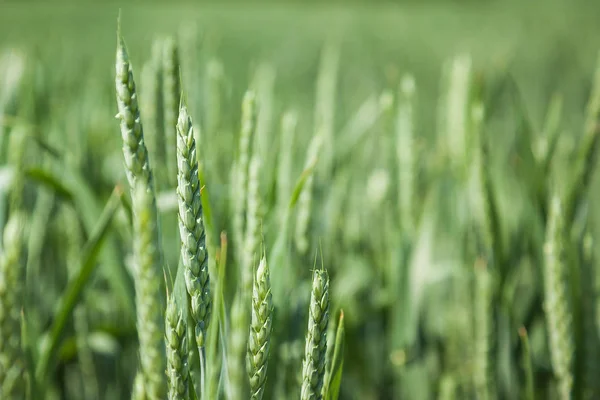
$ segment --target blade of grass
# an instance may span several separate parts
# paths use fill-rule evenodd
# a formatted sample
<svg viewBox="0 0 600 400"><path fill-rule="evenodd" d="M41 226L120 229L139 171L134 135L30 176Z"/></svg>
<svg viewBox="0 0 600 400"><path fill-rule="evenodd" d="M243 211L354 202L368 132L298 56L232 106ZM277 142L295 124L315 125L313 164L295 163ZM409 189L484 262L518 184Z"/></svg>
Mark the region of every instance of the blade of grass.
<svg viewBox="0 0 600 400"><path fill-rule="evenodd" d="M25 173L26 177L33 181L43 185L51 189L60 197L69 202L74 203L74 197L72 192L69 187L62 183L60 179L49 171L39 168L29 168Z"/></svg>
<svg viewBox="0 0 600 400"><path fill-rule="evenodd" d="M288 204L284 211L282 219L283 223L276 228L279 232L276 240L270 252L269 257L273 264L281 267L275 268L271 271L271 279L275 282L279 282L279 284L273 287L273 302L278 310L285 300L285 296L290 290L293 280L293 274L291 269L291 265L288 259L291 239L289 229L289 225L293 209L296 205L306 182L313 172L319 160L315 160L311 165L302 172L296 183Z"/></svg>
<svg viewBox="0 0 600 400"><path fill-rule="evenodd" d="M90 238L96 222L101 216L101 207L87 180L76 171L66 168L61 168L61 175L48 170L33 168L26 171L26 175L33 181L49 187L55 194L72 203L77 210L87 234ZM132 280L127 274L117 250L116 240L110 235L107 246L101 257L108 269L106 276L129 317L133 319L135 314L135 297Z"/></svg>
<svg viewBox="0 0 600 400"><path fill-rule="evenodd" d="M534 387L533 371L531 361L531 353L529 341L527 331L524 326L519 329L519 335L521 340L522 350L522 367L525 373L525 388L524 399L529 400L535 400Z"/></svg>
<svg viewBox="0 0 600 400"><path fill-rule="evenodd" d="M544 126L544 132L547 142L547 147L544 154L543 163L543 171L547 174L549 173L552 160L558 143L559 136L559 129L563 107L563 99L561 95L557 93L552 98L549 105L545 123Z"/></svg>
<svg viewBox="0 0 600 400"><path fill-rule="evenodd" d="M303 171L295 185L294 189L291 196L288 208L291 210L294 208L305 184L308 178L313 172L316 166L317 162L318 161L314 160L316 161Z"/></svg>
<svg viewBox="0 0 600 400"><path fill-rule="evenodd" d="M38 390L37 381L35 378L35 366L32 347L31 345L29 331L27 321L24 315L22 310L21 312L21 324L22 344L23 352L25 357L26 365L29 377L29 389L28 387L30 399L38 398L39 395Z"/></svg>
<svg viewBox="0 0 600 400"><path fill-rule="evenodd" d="M339 320L336 332L335 345L332 361L331 370L330 370L328 382L326 382L325 392L324 396L325 400L338 400L341 385L343 365L345 337L344 322L344 314L342 309L340 312Z"/></svg>
<svg viewBox="0 0 600 400"><path fill-rule="evenodd" d="M55 354L63 334L64 329L78 301L81 294L97 266L96 260L109 231L111 222L119 207L123 193L121 188L117 186L114 190L105 207L94 229L82 251L81 262L79 270L73 279L69 282L64 294L59 301L58 311L50 329L50 335L40 355L36 370L36 378L38 382L43 382L48 374L52 360Z"/></svg>

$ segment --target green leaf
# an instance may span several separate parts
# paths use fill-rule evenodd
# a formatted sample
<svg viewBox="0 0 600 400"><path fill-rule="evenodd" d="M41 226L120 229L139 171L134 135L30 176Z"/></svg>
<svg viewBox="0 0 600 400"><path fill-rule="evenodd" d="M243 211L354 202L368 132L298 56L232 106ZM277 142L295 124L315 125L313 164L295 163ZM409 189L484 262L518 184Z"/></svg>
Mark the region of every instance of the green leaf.
<svg viewBox="0 0 600 400"><path fill-rule="evenodd" d="M30 377L28 384L29 384L29 389L32 398L36 398L38 394L38 390L37 384L34 373L35 364L34 361L33 351L30 340L29 329L26 318L24 316L23 312L21 312L21 331L22 345L25 361L26 367Z"/></svg>
<svg viewBox="0 0 600 400"><path fill-rule="evenodd" d="M329 380L326 384L325 397L326 400L338 400L342 377L345 335L344 326L344 315L343 310L341 310L336 334L334 352L332 362L331 372L329 375Z"/></svg>
<svg viewBox="0 0 600 400"><path fill-rule="evenodd" d="M69 187L59 180L56 176L49 172L40 168L31 168L25 172L25 175L31 180L44 185L51 189L59 196L70 202L74 203L74 197Z"/></svg>
<svg viewBox="0 0 600 400"><path fill-rule="evenodd" d="M130 197L125 196L121 196L121 204L126 215L129 225L132 226L133 224L133 210Z"/></svg>
<svg viewBox="0 0 600 400"><path fill-rule="evenodd" d="M89 239L83 248L78 271L68 284L63 296L59 300L59 304L57 313L50 330L50 335L47 341L43 342L43 347L37 367L36 372L36 378L39 382L43 382L48 374L51 362L55 354L67 323L73 311L79 300L80 296L90 279L97 266L96 260L103 244L108 234L110 225L114 216L119 208L121 201L122 192L120 188L116 187L106 205Z"/></svg>
<svg viewBox="0 0 600 400"><path fill-rule="evenodd" d="M289 208L290 210L294 208L296 204L304 186L308 178L313 172L317 163L315 159L315 162L313 163L304 170L300 176L295 186L289 202Z"/></svg>
<svg viewBox="0 0 600 400"><path fill-rule="evenodd" d="M25 176L30 180L45 186L52 190L56 195L71 203L76 209L88 236L90 236L97 219L100 218L101 208L99 203L87 180L79 172L63 167L60 176L52 171L39 168L32 168L25 171ZM117 244L114 238L109 238L107 247L101 256L108 269L106 276L126 311L128 316L133 318L135 314L133 283L123 267L117 249ZM131 222L131 206L125 196L119 196L129 219Z"/></svg>
<svg viewBox="0 0 600 400"><path fill-rule="evenodd" d="M550 170L550 165L557 147L559 136L559 130L563 106L563 97L556 92L551 99L548 109L544 125L544 134L548 142L546 151L545 151L543 160L542 160L544 172L548 174Z"/></svg>
<svg viewBox="0 0 600 400"><path fill-rule="evenodd" d="M534 382L532 365L531 356L531 351L527 331L525 327L521 327L518 332L521 340L522 349L522 354L521 365L525 373L525 382L524 399L529 400L534 400L535 398L534 388L535 388Z"/></svg>
<svg viewBox="0 0 600 400"><path fill-rule="evenodd" d="M25 174L29 179L46 186L52 190L60 197L73 204L81 220L89 238L96 222L101 216L101 206L96 197L86 178L77 171L60 165L60 175L49 170L34 168L27 170ZM103 263L107 266L106 278L118 297L128 316L133 319L135 315L135 297L132 280L124 268L117 248L118 244L115 237L111 234L106 247L101 255ZM120 196L123 203L127 203L124 196ZM130 206L125 208L126 213L128 209Z"/></svg>

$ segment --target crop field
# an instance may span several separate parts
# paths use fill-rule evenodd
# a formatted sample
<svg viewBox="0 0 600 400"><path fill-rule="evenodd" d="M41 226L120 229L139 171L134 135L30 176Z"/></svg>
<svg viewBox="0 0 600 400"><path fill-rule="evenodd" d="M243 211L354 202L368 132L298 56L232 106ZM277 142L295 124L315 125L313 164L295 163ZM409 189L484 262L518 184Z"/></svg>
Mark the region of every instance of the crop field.
<svg viewBox="0 0 600 400"><path fill-rule="evenodd" d="M600 143L600 6L588 1L512 2L427 1L419 2L240 2L206 3L54 1L0 1L0 400L28 400L407 399L425 400L600 399L600 252L595 251L600 238L598 150Z"/></svg>

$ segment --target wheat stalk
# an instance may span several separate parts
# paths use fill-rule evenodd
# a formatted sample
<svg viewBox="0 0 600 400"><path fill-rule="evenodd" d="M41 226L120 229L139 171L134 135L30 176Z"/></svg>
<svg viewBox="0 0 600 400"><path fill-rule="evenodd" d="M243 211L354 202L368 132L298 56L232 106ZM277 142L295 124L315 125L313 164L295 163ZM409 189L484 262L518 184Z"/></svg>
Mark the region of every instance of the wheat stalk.
<svg viewBox="0 0 600 400"><path fill-rule="evenodd" d="M230 322L231 328L229 333L227 351L228 349L227 360L227 375L228 379L227 386L227 395L229 400L239 400L243 399L245 379L244 378L245 372L242 361L242 355L246 349L246 344L248 329L248 312L245 301L245 297L239 289L234 298L230 313Z"/></svg>
<svg viewBox="0 0 600 400"><path fill-rule="evenodd" d="M164 399L166 392L166 384L164 374L166 367L165 351L163 342L164 322L163 312L164 308L162 270L162 257L160 249L155 201L153 192L143 185L138 185L135 190L133 198L134 221L134 255L136 271L135 278L137 321L138 333L140 344L140 356L146 394L149 399Z"/></svg>

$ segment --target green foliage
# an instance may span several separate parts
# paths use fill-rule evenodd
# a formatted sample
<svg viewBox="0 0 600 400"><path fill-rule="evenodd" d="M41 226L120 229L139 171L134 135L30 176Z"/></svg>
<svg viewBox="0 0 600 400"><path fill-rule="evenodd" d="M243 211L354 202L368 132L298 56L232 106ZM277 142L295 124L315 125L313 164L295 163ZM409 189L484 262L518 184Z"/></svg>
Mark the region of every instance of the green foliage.
<svg viewBox="0 0 600 400"><path fill-rule="evenodd" d="M336 331L333 356L329 369L326 383L324 399L329 400L337 400L339 396L342 381L343 369L344 348L345 344L344 317L343 311L340 311L340 315Z"/></svg>
<svg viewBox="0 0 600 400"><path fill-rule="evenodd" d="M598 233L597 155L600 107L600 68L593 70L599 45L593 4L582 11L558 1L545 6L444 4L361 8L243 5L238 11L219 5L123 5L122 32L129 46L118 36L116 70L114 31L116 11L112 5L10 4L0 15L0 72L0 229L10 233L18 220L23 253L16 269L15 234L0 244L1 386L24 390L26 399L182 399L310 398L341 399L598 398L598 263L592 244ZM312 270L319 249L324 268ZM343 309L337 321L328 321L329 313ZM523 30L533 14L540 23Z"/></svg>

